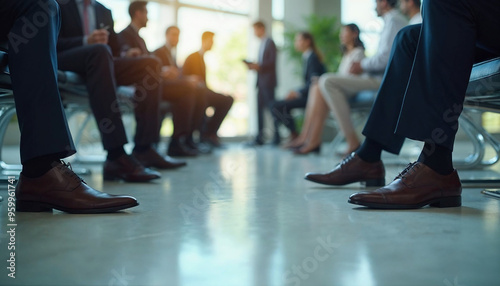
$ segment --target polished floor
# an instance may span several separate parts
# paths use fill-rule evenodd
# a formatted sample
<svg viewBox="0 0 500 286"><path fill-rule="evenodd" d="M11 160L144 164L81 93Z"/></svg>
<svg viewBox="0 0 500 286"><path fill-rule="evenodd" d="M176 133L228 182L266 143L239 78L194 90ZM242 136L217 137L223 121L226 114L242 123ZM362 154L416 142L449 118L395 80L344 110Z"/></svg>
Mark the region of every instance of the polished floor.
<svg viewBox="0 0 500 286"><path fill-rule="evenodd" d="M16 279L7 277L8 241L7 201L2 201L0 209L0 285L193 285L197 286L336 285L356 286L385 285L419 285L455 286L500 285L500 200L481 195L481 188L463 188L463 207L442 209L428 207L416 210L394 211L371 210L348 204L347 199L350 194L361 189L359 183L339 188L323 187L303 180L304 172L329 170L338 159L325 149L322 156L312 155L297 157L286 151L270 147L246 148L239 144L229 144L226 149L189 161L189 166L180 170L163 172L163 178L154 184L103 183L99 165L90 165L94 174L84 177L90 185L113 194L129 194L138 198L140 206L121 213L102 215L72 215L60 212L48 213L16 213ZM388 168L387 180L392 179L414 154L410 149L410 155L384 157ZM7 186L1 186L0 195L6 198Z"/></svg>

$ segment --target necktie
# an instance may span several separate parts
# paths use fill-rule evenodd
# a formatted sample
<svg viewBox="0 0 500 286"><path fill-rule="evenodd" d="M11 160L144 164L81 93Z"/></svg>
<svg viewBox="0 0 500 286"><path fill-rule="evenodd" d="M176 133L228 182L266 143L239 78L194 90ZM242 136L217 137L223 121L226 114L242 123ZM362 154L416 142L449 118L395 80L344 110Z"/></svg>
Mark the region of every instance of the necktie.
<svg viewBox="0 0 500 286"><path fill-rule="evenodd" d="M89 35L90 33L89 20L88 9L90 5L90 0L84 0L83 3L83 17L84 31L85 35Z"/></svg>

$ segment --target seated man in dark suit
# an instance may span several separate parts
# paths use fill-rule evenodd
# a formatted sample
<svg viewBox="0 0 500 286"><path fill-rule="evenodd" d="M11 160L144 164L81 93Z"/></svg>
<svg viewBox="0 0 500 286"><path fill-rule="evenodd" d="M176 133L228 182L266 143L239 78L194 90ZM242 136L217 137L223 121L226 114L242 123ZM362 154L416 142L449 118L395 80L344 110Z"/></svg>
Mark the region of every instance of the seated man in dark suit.
<svg viewBox="0 0 500 286"><path fill-rule="evenodd" d="M295 122L291 114L291 110L297 108L305 108L308 100L309 89L311 85L313 78L318 77L325 73L326 69L320 58L320 54L316 47L313 36L307 32L301 32L296 35L295 42L295 49L302 53L303 63L303 77L305 85L298 89L290 92L287 96L285 100L278 101L273 104L271 111L275 121L275 133L273 143L275 145L279 145L281 141L279 133L279 123L283 123L290 131L292 140L299 136L296 131Z"/></svg>
<svg viewBox="0 0 500 286"><path fill-rule="evenodd" d="M172 114L174 129L167 152L170 156L191 157L197 155L197 147L191 144L188 140L191 129L196 97L196 90L195 85L182 81L174 81L180 75L172 70L164 70L160 73L162 92L162 98L172 104ZM139 50L139 56L151 56L145 42L139 34L140 29L146 27L148 19L147 1L135 1L130 4L129 11L132 23L118 34L123 45L123 51Z"/></svg>
<svg viewBox="0 0 500 286"><path fill-rule="evenodd" d="M146 59L120 58L120 46L113 28L113 20L110 11L96 1L83 2L78 0L61 1L61 20L62 26L58 43L58 51L59 69L67 71L72 71L80 74L85 77L91 107L97 121L104 148L108 151L108 156L103 169L103 176L105 180L122 179L126 181L139 182L149 181L160 177L159 173L143 167L153 167L163 169L174 168L185 165L181 162L175 162L160 156L151 145L157 141L158 135L157 124L159 113L158 109L159 97L159 84L155 82L155 74L159 68L157 60L153 58ZM134 109L137 123L133 158L126 154L123 148L127 141L116 96L116 84L127 85L135 84L137 90L134 99Z"/></svg>
<svg viewBox="0 0 500 286"><path fill-rule="evenodd" d="M59 8L55 0L4 0L0 7L0 43L8 39L9 65L21 136L20 152L23 169L16 187L15 203L17 212L37 212L57 210L73 213L97 213L112 212L139 205L134 197L115 196L102 193L90 187L71 170L70 166L60 160L76 152L67 124L57 85L57 60L56 47L58 32L60 27ZM33 21L40 19L40 15L46 16L45 25L37 25L37 32L27 35L25 29L31 29Z"/></svg>
<svg viewBox="0 0 500 286"><path fill-rule="evenodd" d="M186 142L191 148L203 151L203 148L198 148L198 145L194 142L193 133L197 128L195 123L202 122L205 114L206 105L204 93L205 93L204 88L199 87L199 81L197 76L183 76L181 70L178 66L175 53L177 52L177 46L179 41L180 29L175 26L171 26L166 29L165 35L166 37L166 44L154 51L154 55L160 59L162 63L162 70L165 74L164 79L168 88L173 89L172 88L176 89L176 86L190 86L194 88L195 98L195 104L190 132L187 138Z"/></svg>
<svg viewBox="0 0 500 286"><path fill-rule="evenodd" d="M216 147L220 146L220 141L217 132L219 128L230 109L234 101L233 97L214 92L206 86L206 68L204 60L204 54L212 49L213 43L214 33L210 32L204 32L202 35L202 46L200 50L188 56L184 63L183 70L184 76L196 76L199 80L199 86L204 90L205 108L212 107L215 111L213 116L207 119L205 123L200 122L198 126L201 139L211 144Z"/></svg>
<svg viewBox="0 0 500 286"><path fill-rule="evenodd" d="M391 184L371 192L362 192L354 194L348 199L350 203L376 208L399 209L418 208L428 205L438 207L454 207L461 206L461 184L457 172L452 165L452 154L458 122L476 53L478 48L485 50L496 56L500 56L500 41L497 36L500 32L500 6L496 1L482 0L447 1L443 0L423 0L423 23L403 28L398 34L394 42L389 62L384 78L363 133L367 137L359 149L343 160L336 168L325 174L307 174L306 179L319 183L333 185L343 185L355 182L364 182L368 185L375 186L384 185L385 171L380 155L384 150L398 155L406 137L426 143L417 162L409 164Z"/></svg>

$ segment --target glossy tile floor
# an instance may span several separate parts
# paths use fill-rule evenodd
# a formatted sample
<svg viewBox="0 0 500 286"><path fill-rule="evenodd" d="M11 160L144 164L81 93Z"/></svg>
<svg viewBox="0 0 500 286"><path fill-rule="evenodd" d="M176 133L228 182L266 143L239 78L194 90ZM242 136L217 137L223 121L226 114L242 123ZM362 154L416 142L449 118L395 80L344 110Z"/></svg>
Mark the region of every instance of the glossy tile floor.
<svg viewBox="0 0 500 286"><path fill-rule="evenodd" d="M233 144L224 150L189 161L189 167L176 171L163 172L163 180L149 184L103 183L99 165L92 166L94 175L84 177L89 184L110 193L134 195L140 202L140 206L121 213L102 215L72 215L59 212L49 213L18 213L16 233L16 279L7 277L8 241L6 200L1 205L0 285L212 285L216 286L317 285L436 285L451 286L500 285L500 200L480 195L480 188L464 188L463 207L443 209L429 208L401 211L385 211L365 209L347 203L348 195L361 189L359 183L340 188L318 186L303 180L304 172L329 170L339 159L327 154L296 157L286 151L266 146L256 149ZM384 157L387 164L389 181L397 174L414 154ZM6 197L7 187L1 186L0 196Z"/></svg>

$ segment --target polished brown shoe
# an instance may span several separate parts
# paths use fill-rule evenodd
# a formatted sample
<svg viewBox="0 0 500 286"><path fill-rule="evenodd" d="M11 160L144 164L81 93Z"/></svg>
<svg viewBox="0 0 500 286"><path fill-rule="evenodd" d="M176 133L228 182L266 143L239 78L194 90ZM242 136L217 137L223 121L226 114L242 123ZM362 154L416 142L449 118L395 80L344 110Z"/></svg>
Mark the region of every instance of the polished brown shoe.
<svg viewBox="0 0 500 286"><path fill-rule="evenodd" d="M174 169L185 166L188 164L184 161L174 159L168 156L162 157L157 151L151 148L144 152L133 152L132 156L136 158L143 166L149 168L151 167L159 169Z"/></svg>
<svg viewBox="0 0 500 286"><path fill-rule="evenodd" d="M104 163L103 172L103 176L104 180L123 180L129 182L147 182L161 177L160 173L157 172L145 167L133 157L125 154L114 160L108 160Z"/></svg>
<svg viewBox="0 0 500 286"><path fill-rule="evenodd" d="M435 207L457 207L461 206L461 194L462 190L460 181L456 169L450 175L440 175L419 161L408 165L406 169L398 175L392 183L384 187L371 192L361 192L351 195L348 202L354 204L361 205L373 208L392 209L411 209L420 208L427 205Z"/></svg>
<svg viewBox="0 0 500 286"><path fill-rule="evenodd" d="M37 178L28 178L21 173L16 189L16 212L38 212L51 211L54 209L70 213L105 213L114 212L139 205L135 198L128 196L122 196L110 195L96 190L90 187L78 176L72 171L69 164L62 163L52 169L42 176Z"/></svg>
<svg viewBox="0 0 500 286"><path fill-rule="evenodd" d="M371 163L363 161L357 154L353 152L348 156L330 172L324 174L316 173L310 173L306 174L305 179L319 184L340 186L356 182L360 182L368 187L373 186L381 186L385 185L385 169L382 161Z"/></svg>

